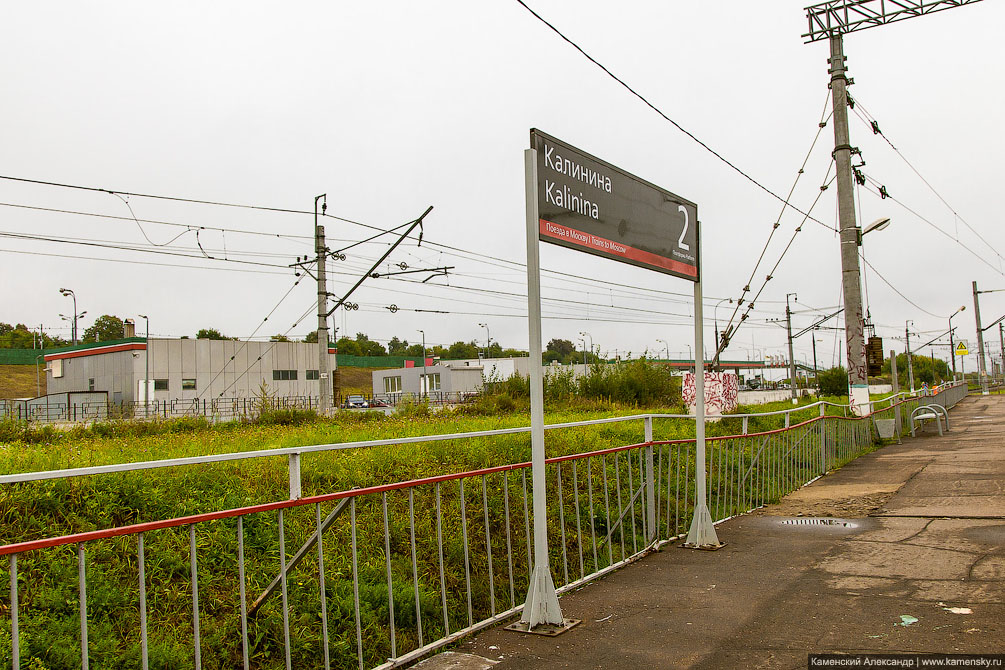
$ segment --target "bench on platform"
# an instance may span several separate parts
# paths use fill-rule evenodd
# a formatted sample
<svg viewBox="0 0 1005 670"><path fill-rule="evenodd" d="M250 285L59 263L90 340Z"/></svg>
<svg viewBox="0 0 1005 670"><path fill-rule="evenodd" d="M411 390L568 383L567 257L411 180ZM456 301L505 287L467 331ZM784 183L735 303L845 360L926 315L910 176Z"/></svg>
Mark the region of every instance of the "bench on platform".
<svg viewBox="0 0 1005 670"><path fill-rule="evenodd" d="M943 406L935 403L925 405L921 405L913 410L911 416L911 434L913 438L916 434L916 425L924 426L924 421L935 420L940 436L943 436L943 429L942 422L945 421L945 430L949 431L948 418L948 412Z"/></svg>

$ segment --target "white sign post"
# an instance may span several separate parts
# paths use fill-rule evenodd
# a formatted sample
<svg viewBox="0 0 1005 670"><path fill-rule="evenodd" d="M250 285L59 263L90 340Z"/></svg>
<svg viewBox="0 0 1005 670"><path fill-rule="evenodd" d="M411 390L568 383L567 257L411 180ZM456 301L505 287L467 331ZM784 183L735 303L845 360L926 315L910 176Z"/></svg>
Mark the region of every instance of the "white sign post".
<svg viewBox="0 0 1005 670"><path fill-rule="evenodd" d="M507 629L554 635L580 622L563 618L550 568L547 529L547 494L544 425L540 269L539 241L543 241L694 281L695 309L695 352L703 352L697 205L535 129L531 131L531 149L525 150L526 223L533 503L534 551L528 593L520 621ZM704 426L704 360L695 364L697 400L696 418L697 452L695 514L686 546L704 548L720 547L707 507L706 496ZM654 530L654 509L647 520Z"/></svg>
<svg viewBox="0 0 1005 670"><path fill-rule="evenodd" d="M528 148L525 152L527 227L526 228L530 378L534 550L533 566L527 596L520 622L530 631L543 624L553 627L570 627L579 621L564 621L551 573L548 552L547 523L546 474L544 434L542 346L538 201L537 196L537 151Z"/></svg>
<svg viewBox="0 0 1005 670"><path fill-rule="evenodd" d="M718 539L707 504L705 437L705 402L704 383L705 373L703 339L702 285L700 278L694 284L694 303L695 325L694 338L695 364L695 398L696 402L695 415L696 427L695 504L693 516L685 544L688 548L716 549L722 546ZM696 231L700 241L700 225L696 224ZM700 260L701 247L699 243L697 252Z"/></svg>

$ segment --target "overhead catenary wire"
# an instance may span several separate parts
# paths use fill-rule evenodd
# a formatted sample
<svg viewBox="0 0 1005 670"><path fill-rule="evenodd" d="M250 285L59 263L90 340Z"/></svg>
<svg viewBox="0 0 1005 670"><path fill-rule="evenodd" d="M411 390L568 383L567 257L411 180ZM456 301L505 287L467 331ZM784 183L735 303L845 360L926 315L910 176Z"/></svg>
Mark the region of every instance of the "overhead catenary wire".
<svg viewBox="0 0 1005 670"><path fill-rule="evenodd" d="M862 104L856 96L856 106L853 110L857 117L871 129L873 133L879 135L938 199L952 212L954 216L970 230L997 256L1000 261L1005 259L987 239L959 214L958 210L952 206L932 184L907 158L892 142L880 128L877 120Z"/></svg>
<svg viewBox="0 0 1005 670"><path fill-rule="evenodd" d="M545 19L522 0L515 0L519 4L540 22L546 26L583 56L652 110L704 149L764 192L808 218L812 218L808 212L803 212L790 204L786 200L730 161L669 116L635 89L588 53L578 44L562 32L554 25ZM814 218L815 222L826 225Z"/></svg>
<svg viewBox="0 0 1005 670"><path fill-rule="evenodd" d="M275 312L286 300L307 274L300 275L256 327L252 334L243 340L241 345L215 375L199 394L196 398L201 398L207 389L208 390L220 375L224 373L230 363L234 361L241 352ZM301 316L284 334L285 336L294 327L305 317ZM220 393L220 396L235 384L240 377L238 377ZM260 361L264 353L255 361ZM248 370L246 370L240 375L246 374ZM313 304L317 304L316 298Z"/></svg>
<svg viewBox="0 0 1005 670"><path fill-rule="evenodd" d="M209 258L203 254L197 255L170 251L162 249L146 249L113 244L77 240L76 241L41 235L7 232L0 231L0 237L14 239L29 240L78 245L92 247L113 249L152 254L157 254L180 257L198 259ZM211 258L216 261L259 266L264 267L279 268L288 267L283 265L236 259Z"/></svg>
<svg viewBox="0 0 1005 670"><path fill-rule="evenodd" d="M946 315L940 315L929 311L918 304L909 298L898 289L863 256L860 258L872 272L878 277L893 291L912 306L930 316L942 319L947 318Z"/></svg>
<svg viewBox="0 0 1005 670"><path fill-rule="evenodd" d="M102 193L110 193L169 201L304 215L313 215L312 211L298 209L199 199L177 196L131 192L105 188L18 177L0 175L0 179L77 190ZM423 242L428 246L443 250L460 258L470 257L488 265L503 268L525 268L525 263L501 258L427 239ZM542 273L589 283L633 289L661 295L667 295L689 299L689 293L657 289L579 275L542 267ZM229 227L217 227L200 224L191 224L139 218L139 222L184 227L188 229L200 229L256 235L295 240L313 240L313 236L263 232ZM104 218L115 220L132 221L131 217L12 203L0 202L0 206ZM374 225L324 212L320 216L352 224L384 234L392 233L396 229L385 229ZM375 234L371 240L381 237ZM201 254L195 258L205 258Z"/></svg>
<svg viewBox="0 0 1005 670"><path fill-rule="evenodd" d="M739 308L739 303L730 318L723 332L728 334L721 342L717 343L716 353L713 357L713 364L715 364L728 341L739 329L749 317L761 295L771 280L783 260L791 248L796 238L809 216L808 213L794 230L788 242L779 255L774 265L767 275L753 298L747 302L747 306L734 328L733 321ZM833 180L830 176L833 161L828 164L828 168L823 181L808 211L812 212L818 203L824 192Z"/></svg>
<svg viewBox="0 0 1005 670"><path fill-rule="evenodd" d="M729 336L730 328L751 288L751 284L768 250L775 231L780 227L782 218L795 191L822 132L830 117L827 112L830 93L828 92L826 96L818 127L810 146L797 172L787 197L770 231L763 247L747 281L741 290L740 296L735 300L736 304L723 331L725 340L716 343L716 353L712 361L717 361L719 355L724 348ZM831 230L837 230L832 226L823 225ZM830 170L828 165L828 175Z"/></svg>
<svg viewBox="0 0 1005 670"><path fill-rule="evenodd" d="M288 275L288 271L273 271L217 266L211 266L165 263L143 260L121 259L41 252L7 249L0 249L0 253L7 253L32 256L40 256L78 260L86 260L140 265L184 269L220 271L270 275ZM198 256L190 256L197 259L202 258Z"/></svg>
<svg viewBox="0 0 1005 670"><path fill-rule="evenodd" d="M866 188L866 192L882 199L889 199L910 213L959 246L1000 275L1005 276L1005 272L1000 268L996 266L960 240L946 231L929 219L894 196L889 194L882 186L881 182L877 180L868 174L862 173L866 180L874 189Z"/></svg>
<svg viewBox="0 0 1005 670"><path fill-rule="evenodd" d="M560 281L567 281L589 285L614 286L652 294L656 296L671 296L684 299L686 294L659 289L654 289L616 282L611 282L560 271L545 271L554 276ZM104 246L123 251L135 251L143 253L159 253L186 258L218 260L233 263L238 262L255 264L261 267L270 267L280 271L289 270L287 266L249 261L227 258L218 258L207 253L205 248L201 248L199 255L176 252L169 252L163 248L147 249L131 247L123 244L117 245L113 243ZM267 211L303 214L312 214L306 210L299 210L288 208L266 207L225 202L149 194L114 191L115 194L121 193L137 197L151 197L164 200L173 200L183 202L254 209L261 209ZM508 260L498 264L499 259L475 252L427 240L429 246L445 250L445 253L466 254L482 262L494 261L500 267L524 267L523 263ZM96 192L111 193L111 189L89 187L45 181L15 178L20 181ZM366 240L371 241L391 231L342 217L327 215L329 217L375 230L379 233ZM81 213L90 216L100 216L117 220L135 220L129 217L88 213ZM259 235L258 231L241 231L236 228L214 228L220 231L248 232ZM67 243L67 241L37 236L37 241L45 241ZM58 211L68 213L79 213L72 210L58 210L54 208L39 208L45 211ZM197 229L194 224L174 224L189 230ZM295 239L307 239L306 236L290 235L274 235ZM585 318L580 313L566 317L570 319ZM99 259L111 262L125 262L125 259ZM198 229L206 230L213 227L199 225ZM34 206L22 206L33 210ZM454 290L449 285L445 290ZM271 237L275 234L263 233ZM178 266L182 268L191 266Z"/></svg>

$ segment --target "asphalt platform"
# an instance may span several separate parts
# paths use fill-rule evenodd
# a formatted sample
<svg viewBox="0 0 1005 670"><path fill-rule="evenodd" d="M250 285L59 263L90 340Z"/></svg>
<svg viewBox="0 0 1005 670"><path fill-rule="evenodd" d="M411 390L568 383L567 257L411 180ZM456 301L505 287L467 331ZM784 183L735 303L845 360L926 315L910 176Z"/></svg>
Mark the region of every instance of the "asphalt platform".
<svg viewBox="0 0 1005 670"><path fill-rule="evenodd" d="M875 451L787 496L781 502L716 526L725 547L715 552L689 550L672 545L560 599L564 616L583 620L579 626L554 639L491 628L452 650L419 664L422 670L453 668L492 668L496 670L648 668L807 668L808 653L1005 653L1005 396L969 396L950 412L950 431L941 438L934 430ZM783 523L786 519L837 518L845 523Z"/></svg>

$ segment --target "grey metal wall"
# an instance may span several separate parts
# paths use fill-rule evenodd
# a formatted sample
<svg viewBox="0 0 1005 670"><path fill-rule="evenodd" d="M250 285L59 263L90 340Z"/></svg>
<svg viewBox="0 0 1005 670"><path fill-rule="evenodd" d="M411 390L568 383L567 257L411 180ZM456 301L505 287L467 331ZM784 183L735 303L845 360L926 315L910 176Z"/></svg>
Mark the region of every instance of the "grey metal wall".
<svg viewBox="0 0 1005 670"><path fill-rule="evenodd" d="M63 377L53 377L51 371L47 371L47 390L49 394L89 391L89 380L94 378L94 391L107 391L109 401L133 401L136 388L133 379L134 362L137 358L142 362L144 351L134 350L89 355L62 359ZM113 395L118 393L122 396Z"/></svg>
<svg viewBox="0 0 1005 670"><path fill-rule="evenodd" d="M182 399L228 397L249 397L257 395L263 390L270 395L289 396L318 396L318 380L307 380L307 370L318 370L317 344L290 342L244 342L228 340L182 339L150 339L150 379L167 379L168 391L154 391L156 399ZM296 370L297 380L274 380L273 370ZM136 360L135 374L138 380L144 377L144 363L142 354ZM196 379L196 389L182 389L183 379ZM329 353L329 365L334 368L334 355Z"/></svg>
<svg viewBox="0 0 1005 670"><path fill-rule="evenodd" d="M392 370L380 370L372 372L373 390L374 395L385 395L384 379L390 377L401 377L401 392L405 394L417 394L421 393L420 380L423 374L440 374L440 393L474 392L480 390L482 383L482 367L453 367L442 365L425 367L403 368Z"/></svg>
<svg viewBox="0 0 1005 670"><path fill-rule="evenodd" d="M146 357L149 352L149 375L152 388L155 380L167 380L168 390L153 390L151 400L257 396L261 392L263 383L268 394L283 396L318 396L318 380L307 380L307 370L318 370L317 345L306 343L243 342L230 340L182 339L150 338L148 351L140 350L95 354L62 360L63 376L55 378L48 372L48 388L52 393L88 390L89 379L95 379L95 391L107 391L111 402L139 401L139 382L145 378ZM273 370L296 370L296 380L273 380ZM184 379L195 379L195 389L182 389ZM334 366L334 354L329 354L329 366Z"/></svg>

